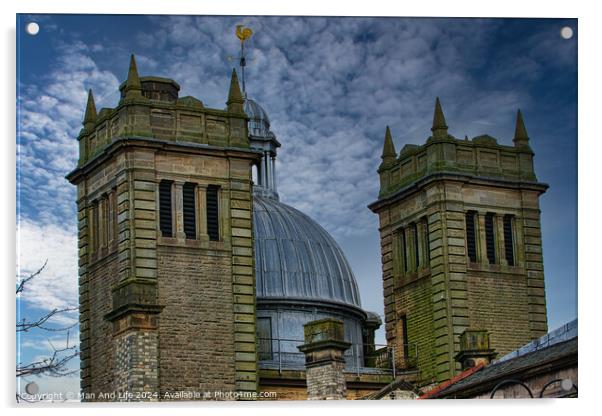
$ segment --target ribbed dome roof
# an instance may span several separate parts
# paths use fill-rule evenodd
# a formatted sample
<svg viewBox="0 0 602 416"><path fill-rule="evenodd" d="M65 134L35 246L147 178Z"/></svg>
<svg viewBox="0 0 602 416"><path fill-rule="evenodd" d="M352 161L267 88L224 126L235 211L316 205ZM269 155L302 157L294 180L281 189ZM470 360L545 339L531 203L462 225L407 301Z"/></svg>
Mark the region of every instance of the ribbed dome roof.
<svg viewBox="0 0 602 416"><path fill-rule="evenodd" d="M313 300L324 302L337 302L361 308L361 304L356 281L352 271L341 249L327 231L305 214L276 200L254 195L254 226L257 293L257 298L275 298Z"/></svg>
<svg viewBox="0 0 602 416"><path fill-rule="evenodd" d="M245 98L244 109L245 113L249 116L248 128L251 135L267 137L270 132L270 121L267 113L258 103L251 99Z"/></svg>

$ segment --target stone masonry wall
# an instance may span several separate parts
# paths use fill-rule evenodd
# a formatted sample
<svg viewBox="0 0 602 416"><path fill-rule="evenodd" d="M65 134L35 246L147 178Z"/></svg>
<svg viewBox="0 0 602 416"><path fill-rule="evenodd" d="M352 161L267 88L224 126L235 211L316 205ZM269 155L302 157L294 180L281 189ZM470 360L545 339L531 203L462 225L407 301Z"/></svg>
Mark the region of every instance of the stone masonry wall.
<svg viewBox="0 0 602 416"><path fill-rule="evenodd" d="M344 375L345 363L343 362L333 361L327 364L306 368L306 374L308 397L309 400L340 400L346 398L346 384Z"/></svg>
<svg viewBox="0 0 602 416"><path fill-rule="evenodd" d="M466 258L463 235L464 223L463 219L464 215L459 186L455 183L439 182L427 188L430 253L430 260L432 280L433 330L435 341L434 351L436 368L436 380L440 382L451 378L459 368L459 364L455 362L454 355L459 349L459 335L469 326L468 319L468 311L466 303Z"/></svg>
<svg viewBox="0 0 602 416"><path fill-rule="evenodd" d="M396 309L398 313L406 315L408 333L405 338L409 341L408 350L409 360L416 359L419 372L419 380L428 382L432 380L435 374L434 365L433 311L432 304L432 292L430 279L426 278L412 283L401 289L396 297ZM403 353L403 341L401 335L401 328L397 328L398 332L398 337L395 354L398 362L402 361Z"/></svg>
<svg viewBox="0 0 602 416"><path fill-rule="evenodd" d="M454 181L438 181L380 211L386 333L388 342L396 346L397 355L403 352L403 339L399 321L401 315L406 315L407 329L406 342L418 344L418 363L421 382L443 381L452 377L460 368L454 357L459 350L459 337L465 329L471 327L490 330L492 347L500 354L517 348L544 333L547 329L538 198L538 192ZM429 268L415 273L405 273L401 270L399 234L396 230L426 215L428 219L429 250ZM478 234L479 258L478 263L469 263L466 252L465 214L469 209L479 212ZM495 264L488 264L485 251L484 216L488 211L496 214L496 254L501 260ZM504 259L502 220L504 214L513 215L515 265L508 265ZM510 324L514 330L507 331Z"/></svg>
<svg viewBox="0 0 602 416"><path fill-rule="evenodd" d="M114 383L115 353L112 342L113 334L112 324L103 317L112 310L112 296L111 287L118 282L117 263L116 255L100 261L88 269L88 286L90 295L88 303L90 311L85 314L89 317L89 326L91 330L86 332L86 338L82 340L82 347L86 347L89 352L84 363L86 381L89 380L89 387L85 391L99 397L101 393L106 394L113 391Z"/></svg>
<svg viewBox="0 0 602 416"><path fill-rule="evenodd" d="M469 291L468 301L471 327L489 330L491 347L501 356L532 340L528 318L528 301L526 280L524 276L502 275L488 276L473 276L469 274L467 278Z"/></svg>
<svg viewBox="0 0 602 416"><path fill-rule="evenodd" d="M158 401L159 397L156 388L158 376L157 353L157 334L155 330L150 331L134 331L123 334L117 336L114 342L116 353L114 381L115 391L118 395L116 401ZM131 361L141 364L132 367Z"/></svg>
<svg viewBox="0 0 602 416"><path fill-rule="evenodd" d="M434 340L433 354L436 382L451 379L461 368L455 358L459 350L459 336L469 327L491 331L492 348L504 351L514 349L546 332L547 326L540 220L539 198L549 186L538 182L533 166L533 154L520 112L517 116L516 131L512 146L501 145L492 136L482 135L471 139L459 140L450 135L440 103L437 98L431 135L423 146L407 145L397 154L387 126L379 170L380 182L379 199L368 207L379 215L380 225L387 343L399 343L399 313L406 313L410 343L425 336L422 331L429 331ZM426 270L395 270L402 252L395 248L396 235L406 236L405 244L412 243L412 232L401 234L402 229L413 229L425 215L428 219L429 263L428 277ZM423 286L406 284L429 277L431 285L432 327L420 330L421 334L412 333L416 317L404 310L404 305L424 298ZM467 256L466 215L468 211L475 220L474 255ZM512 235L511 246L505 239ZM502 335L504 331L514 333Z"/></svg>
<svg viewBox="0 0 602 416"><path fill-rule="evenodd" d="M78 167L66 176L77 188L80 307L81 387L88 400L115 400L113 392L157 391L157 375L161 374L161 389L194 390L216 388L253 392L257 390L251 188L251 166L259 155L250 151L241 94L235 72L232 76L226 111L205 108L199 100L189 97L158 102L144 97L133 55L119 105L112 109L104 109L97 113L92 94L88 98L82 130L79 135L80 155ZM183 228L181 188L186 181L198 184L199 202L208 184L220 186L220 242L210 241L204 226L204 208L200 203L196 241L187 241ZM160 241L158 218L158 184L161 179L173 180L175 189L175 236L169 241ZM168 253L158 256L158 245L168 246ZM155 361L165 358L158 369Z"/></svg>
<svg viewBox="0 0 602 416"><path fill-rule="evenodd" d="M178 247L158 246L158 275L159 303L165 306L160 318L159 341L160 385L161 395L165 392L185 390L202 392L218 390L235 389L234 332L234 321L232 283L232 271L229 252L215 250L202 253L197 250Z"/></svg>

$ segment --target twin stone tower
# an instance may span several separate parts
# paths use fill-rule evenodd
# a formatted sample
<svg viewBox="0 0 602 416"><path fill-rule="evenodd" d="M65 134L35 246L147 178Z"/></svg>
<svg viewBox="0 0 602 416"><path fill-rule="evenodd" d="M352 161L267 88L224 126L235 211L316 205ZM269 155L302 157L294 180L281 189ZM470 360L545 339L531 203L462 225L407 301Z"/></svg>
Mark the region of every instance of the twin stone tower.
<svg viewBox="0 0 602 416"><path fill-rule="evenodd" d="M165 392L222 390L252 393L260 390L254 242L252 166L260 164L262 153L250 145L245 101L233 70L226 110L206 108L196 97L178 97L179 85L170 79L139 76L133 55L127 79L120 87L121 97L117 108L97 110L90 91L79 138L79 163L66 178L77 187L81 373L83 400L103 400L101 393L117 392L122 400L163 400ZM395 349L395 364L400 374L413 367L418 385L448 380L475 358L508 352L547 332L539 201L547 186L536 181L529 139L519 111L513 147L501 145L490 135L461 141L448 134L445 118L437 99L431 138L422 146L406 145L398 155L387 127L380 169L380 195L369 208L379 215L382 257L386 336L388 346Z"/></svg>

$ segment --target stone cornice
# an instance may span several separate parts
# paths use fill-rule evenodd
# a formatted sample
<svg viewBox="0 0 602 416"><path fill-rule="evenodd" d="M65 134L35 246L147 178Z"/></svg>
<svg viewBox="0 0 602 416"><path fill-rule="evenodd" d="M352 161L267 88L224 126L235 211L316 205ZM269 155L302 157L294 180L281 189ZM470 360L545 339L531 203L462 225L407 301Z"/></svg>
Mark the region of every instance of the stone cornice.
<svg viewBox="0 0 602 416"><path fill-rule="evenodd" d="M248 159L260 159L262 155L258 151L246 148L232 147L225 147L189 142L170 141L157 139L149 137L135 136L117 138L94 157L81 166L75 169L65 176L73 184L78 183L81 177L89 173L102 164L118 152L128 147L143 147L158 150L163 150L175 152L180 152L189 154L215 156L216 154L223 157L236 157Z"/></svg>
<svg viewBox="0 0 602 416"><path fill-rule="evenodd" d="M512 180L493 177L488 177L452 172L442 171L428 174L421 178L389 195L380 198L376 201L368 205L369 209L376 213L382 208L387 205L400 200L414 193L418 192L431 183L444 180L457 181L477 185L492 186L506 188L532 190L543 193L548 189L549 185L544 183L531 181L516 180Z"/></svg>

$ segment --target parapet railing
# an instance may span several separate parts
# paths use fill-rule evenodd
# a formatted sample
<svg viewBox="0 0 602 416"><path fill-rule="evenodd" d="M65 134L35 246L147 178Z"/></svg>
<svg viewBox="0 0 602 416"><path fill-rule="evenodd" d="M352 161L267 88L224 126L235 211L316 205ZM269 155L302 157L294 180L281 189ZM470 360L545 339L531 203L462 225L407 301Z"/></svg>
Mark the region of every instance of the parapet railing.
<svg viewBox="0 0 602 416"><path fill-rule="evenodd" d="M397 357L395 347L379 344L352 344L344 355L346 363L346 371L361 374L371 373L390 374L395 378L396 374L396 364L400 368L399 362L403 363L402 368L407 369L414 368L417 362L417 345L412 343L411 348L404 347L405 358ZM284 369L305 370L305 355L296 348L304 343L304 340L279 338L258 338L259 367L277 369L281 374ZM409 357L407 351L413 351Z"/></svg>

